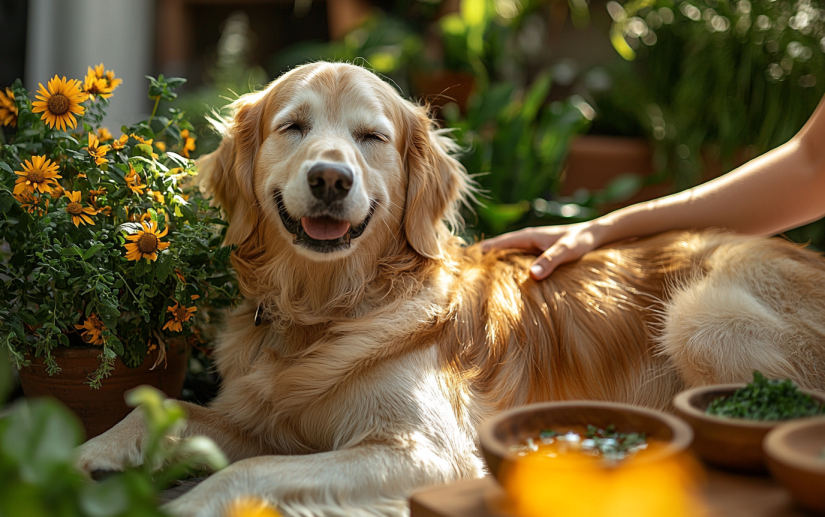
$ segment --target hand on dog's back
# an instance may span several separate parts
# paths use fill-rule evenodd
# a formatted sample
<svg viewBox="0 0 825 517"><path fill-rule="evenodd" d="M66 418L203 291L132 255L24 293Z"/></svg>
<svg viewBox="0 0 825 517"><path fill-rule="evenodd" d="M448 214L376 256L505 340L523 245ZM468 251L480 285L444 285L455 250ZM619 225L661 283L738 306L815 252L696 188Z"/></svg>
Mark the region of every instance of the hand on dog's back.
<svg viewBox="0 0 825 517"><path fill-rule="evenodd" d="M568 225L527 228L488 239L482 242L482 249L486 252L495 249L518 249L539 255L530 268L531 277L536 280L541 280L547 277L560 265L577 260L600 245L598 237L600 226L595 221Z"/></svg>

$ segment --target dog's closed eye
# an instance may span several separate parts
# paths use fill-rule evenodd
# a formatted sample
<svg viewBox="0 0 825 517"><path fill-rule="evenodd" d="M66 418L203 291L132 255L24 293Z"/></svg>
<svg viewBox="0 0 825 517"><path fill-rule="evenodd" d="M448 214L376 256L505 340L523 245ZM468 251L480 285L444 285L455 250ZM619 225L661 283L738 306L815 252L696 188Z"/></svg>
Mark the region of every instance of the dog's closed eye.
<svg viewBox="0 0 825 517"><path fill-rule="evenodd" d="M283 133L297 133L303 136L309 132L310 128L309 124L303 121L297 120L291 120L279 126L278 130Z"/></svg>
<svg viewBox="0 0 825 517"><path fill-rule="evenodd" d="M387 143L389 140L387 136L377 131L373 130L364 129L360 129L355 131L353 135L356 141L363 143Z"/></svg>

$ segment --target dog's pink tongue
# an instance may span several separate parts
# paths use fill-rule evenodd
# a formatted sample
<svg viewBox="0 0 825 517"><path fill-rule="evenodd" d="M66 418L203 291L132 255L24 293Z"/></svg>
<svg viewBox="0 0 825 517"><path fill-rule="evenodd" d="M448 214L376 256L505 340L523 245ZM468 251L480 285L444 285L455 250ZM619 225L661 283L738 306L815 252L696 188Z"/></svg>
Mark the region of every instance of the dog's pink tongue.
<svg viewBox="0 0 825 517"><path fill-rule="evenodd" d="M337 239L345 235L350 228L350 223L346 221L336 219L329 217L301 217L301 223L306 233L312 238L318 240L330 240Z"/></svg>

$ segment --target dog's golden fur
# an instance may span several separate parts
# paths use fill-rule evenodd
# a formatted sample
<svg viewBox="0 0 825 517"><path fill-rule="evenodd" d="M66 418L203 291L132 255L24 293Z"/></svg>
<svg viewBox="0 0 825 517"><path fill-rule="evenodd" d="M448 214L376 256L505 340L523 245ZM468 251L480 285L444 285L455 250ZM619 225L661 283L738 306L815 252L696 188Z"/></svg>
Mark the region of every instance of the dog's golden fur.
<svg viewBox="0 0 825 517"><path fill-rule="evenodd" d="M268 500L289 515L401 515L406 511L405 496L418 486L484 475L476 447L476 427L486 416L514 405L547 400L580 399L613 400L667 409L672 395L686 386L748 380L754 368L811 388L825 388L825 264L818 255L787 242L714 232L672 233L591 252L579 261L559 268L547 281L535 283L526 272L532 258L510 250L483 255L478 246L464 247L450 230L459 224L459 205L472 196L472 183L453 156L450 138L436 130L423 108L401 99L392 88L361 68L343 64L315 63L290 72L262 92L239 98L226 125L220 149L200 162L207 186L230 216L229 240L239 246L232 257L246 302L230 316L215 351L224 386L208 409L187 404L189 423L184 433L210 435L235 463L169 506L178 515L217 516L232 498L251 494ZM361 174L357 182L378 204L368 230L348 249L325 255L301 249L282 223L272 198L273 188L283 192L287 210L296 210L288 189L303 164L320 158L349 164ZM379 110L392 126L387 142L369 148L338 134L346 124L331 124L326 135L287 134L275 122L289 109L315 121L318 133L325 131L322 118L339 121L359 110L364 117ZM115 468L141 461L142 426L134 413L114 429L82 446L81 463L87 468ZM254 326L256 308L262 308L264 324ZM309 103L289 104L310 90ZM322 102L323 110L310 113L312 102Z"/></svg>

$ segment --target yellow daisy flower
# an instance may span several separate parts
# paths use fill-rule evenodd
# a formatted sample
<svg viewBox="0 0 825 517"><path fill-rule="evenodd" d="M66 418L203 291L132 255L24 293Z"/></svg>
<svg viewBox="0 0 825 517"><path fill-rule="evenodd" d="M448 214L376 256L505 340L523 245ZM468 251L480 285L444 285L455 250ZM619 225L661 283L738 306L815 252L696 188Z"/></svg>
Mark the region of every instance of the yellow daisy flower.
<svg viewBox="0 0 825 517"><path fill-rule="evenodd" d="M105 157L106 153L110 150L111 146L107 145L100 145L99 138L89 131L88 136L88 147L83 147L94 159L97 166L101 165L109 161Z"/></svg>
<svg viewBox="0 0 825 517"><path fill-rule="evenodd" d="M151 147L153 142L153 139L146 139L140 136L133 133L129 135L136 140L141 144L143 144L147 145ZM153 159L157 160L159 155L157 153L151 152L151 155Z"/></svg>
<svg viewBox="0 0 825 517"><path fill-rule="evenodd" d="M122 136L118 139L113 141L112 148L112 149L117 150L122 150L125 146L128 140L129 136L127 135L120 135Z"/></svg>
<svg viewBox="0 0 825 517"><path fill-rule="evenodd" d="M64 191L63 187L59 184L57 184L54 188L51 194L52 199L58 199L64 195Z"/></svg>
<svg viewBox="0 0 825 517"><path fill-rule="evenodd" d="M165 142L159 141L154 144L157 148L159 150L162 152L166 152L166 146Z"/></svg>
<svg viewBox="0 0 825 517"><path fill-rule="evenodd" d="M133 167L131 168L129 173L125 176L125 180L129 189L136 194L143 194L146 187L146 185L141 183L141 178L137 174Z"/></svg>
<svg viewBox="0 0 825 517"><path fill-rule="evenodd" d="M89 216L98 214L91 206L83 207L81 198L82 194L81 191L66 192L66 196L69 200L69 202L65 209L71 216L72 221L77 227L81 224L95 225L94 221Z"/></svg>
<svg viewBox="0 0 825 517"><path fill-rule="evenodd" d="M112 134L107 128L103 127L102 127L97 130L97 135L98 139L100 142L104 142L110 140L114 138Z"/></svg>
<svg viewBox="0 0 825 517"><path fill-rule="evenodd" d="M88 95L83 92L81 82L73 79L67 81L65 77L61 79L56 76L48 82L48 90L40 83L40 89L36 96L38 100L33 102L33 113L44 113L41 117L51 129L58 128L64 131L67 127L74 129L77 123L74 115L82 116L85 112L85 108L79 104L87 100Z"/></svg>
<svg viewBox="0 0 825 517"><path fill-rule="evenodd" d="M181 130L181 137L183 144L182 153L186 158L190 158L189 152L195 150L195 138L191 137L188 129Z"/></svg>
<svg viewBox="0 0 825 517"><path fill-rule="evenodd" d="M40 216L47 212L49 204L49 199L42 196L34 194L28 191L23 191L22 193L14 195L14 197L20 204L21 208L29 214L33 214L36 212ZM41 201L44 203L41 207Z"/></svg>
<svg viewBox="0 0 825 517"><path fill-rule="evenodd" d="M150 146L150 149L153 142L153 139L145 139L142 137L133 133L129 135L135 139L141 144L144 144ZM151 151L151 155L153 159L157 160L158 158L158 154Z"/></svg>
<svg viewBox="0 0 825 517"><path fill-rule="evenodd" d="M113 70L106 71L103 62L92 69L92 67L88 67L88 74L93 74L98 79L106 80L106 86L109 94L122 83L122 79L115 78L115 74Z"/></svg>
<svg viewBox="0 0 825 517"><path fill-rule="evenodd" d="M192 307L180 306L178 302L176 301L175 305L167 307L167 312L172 313L172 318L163 326L163 330L167 330L167 329L178 332L182 331L182 324L187 321L192 317L193 313L197 311L197 307Z"/></svg>
<svg viewBox="0 0 825 517"><path fill-rule="evenodd" d="M14 171L18 176L14 186L13 194L20 194L25 191L31 192L52 193L52 188L58 186L56 179L63 177L57 174L58 170L58 163L53 163L44 156L32 156L31 161L27 160L22 164L24 171Z"/></svg>
<svg viewBox="0 0 825 517"><path fill-rule="evenodd" d="M87 94L92 101L95 101L95 97L99 96L102 98L108 98L112 96L111 92L105 79L97 78L94 74L90 67L89 72L84 80L83 92Z"/></svg>
<svg viewBox="0 0 825 517"><path fill-rule="evenodd" d="M10 88L6 88L5 93L0 89L0 125L13 127L17 125L18 109L14 101L15 97L13 92Z"/></svg>
<svg viewBox="0 0 825 517"><path fill-rule="evenodd" d="M165 198L162 192L150 190L146 191L153 199L156 203L160 203L161 204L165 203Z"/></svg>
<svg viewBox="0 0 825 517"><path fill-rule="evenodd" d="M94 345L103 345L104 341L102 337L102 333L106 328L103 324L94 313L87 317L82 325L74 325L77 329L82 331L81 336L86 343Z"/></svg>
<svg viewBox="0 0 825 517"><path fill-rule="evenodd" d="M99 197L104 195L108 192L106 186L101 186L97 189L93 189L89 191L89 199L94 208L97 209L97 202Z"/></svg>
<svg viewBox="0 0 825 517"><path fill-rule="evenodd" d="M249 498L245 497L234 500L229 506L226 517L281 517L281 514L275 509L268 505L265 501L255 498Z"/></svg>
<svg viewBox="0 0 825 517"><path fill-rule="evenodd" d="M126 259L137 261L143 258L153 261L157 259L158 251L162 251L169 246L169 242L161 242L160 239L167 234L168 228L159 233L157 231L157 223L150 221L148 223L141 221L142 230L138 230L134 233L126 236L128 242L123 245L127 249Z"/></svg>
<svg viewBox="0 0 825 517"><path fill-rule="evenodd" d="M153 139L146 139L136 134L132 133L129 136L133 138L137 141L142 144L148 145L152 145L153 141Z"/></svg>

